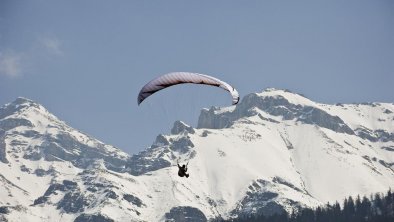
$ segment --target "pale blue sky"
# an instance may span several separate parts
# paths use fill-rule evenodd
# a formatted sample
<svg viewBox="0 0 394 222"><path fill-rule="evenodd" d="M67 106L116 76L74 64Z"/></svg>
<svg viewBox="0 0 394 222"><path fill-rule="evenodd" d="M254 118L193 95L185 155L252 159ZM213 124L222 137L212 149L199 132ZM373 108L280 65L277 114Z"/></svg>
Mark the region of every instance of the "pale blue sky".
<svg viewBox="0 0 394 222"><path fill-rule="evenodd" d="M130 153L138 152L151 144L158 133L168 133L174 120L181 119L195 127L201 107L231 105L231 98L221 89L197 86L176 86L151 97L139 107L136 102L138 91L146 82L159 75L174 71L190 71L213 75L228 82L236 87L242 96L249 93L260 91L267 87L284 88L303 94L313 100L324 103L379 102L394 102L394 1L387 0L371 1L354 0L346 1L125 1L70 0L64 1L28 1L0 0L0 105L13 101L18 96L30 98L40 103L71 126Z"/></svg>

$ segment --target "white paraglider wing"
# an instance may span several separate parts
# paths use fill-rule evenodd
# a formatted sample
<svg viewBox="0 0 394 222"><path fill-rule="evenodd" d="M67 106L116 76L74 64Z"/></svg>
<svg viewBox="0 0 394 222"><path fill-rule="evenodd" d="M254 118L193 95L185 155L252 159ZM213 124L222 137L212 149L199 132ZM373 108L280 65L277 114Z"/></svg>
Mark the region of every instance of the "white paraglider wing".
<svg viewBox="0 0 394 222"><path fill-rule="evenodd" d="M148 97L158 91L163 89L174 85L187 83L198 84L202 84L214 86L219 87L231 93L232 99L232 104L234 105L238 103L239 99L239 93L232 86L225 82L211 76L206 75L197 73L181 72L176 72L172 73L169 73L158 77L152 80L145 85L140 91L138 97L138 105Z"/></svg>

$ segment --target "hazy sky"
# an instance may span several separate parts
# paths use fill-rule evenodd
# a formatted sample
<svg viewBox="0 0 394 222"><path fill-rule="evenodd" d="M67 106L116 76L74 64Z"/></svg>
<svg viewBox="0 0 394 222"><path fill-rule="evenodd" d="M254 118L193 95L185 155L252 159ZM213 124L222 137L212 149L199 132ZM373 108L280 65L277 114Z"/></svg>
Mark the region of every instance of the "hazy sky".
<svg viewBox="0 0 394 222"><path fill-rule="evenodd" d="M0 0L0 105L13 101L20 96L32 99L44 105L48 110L73 127L130 153L135 153L149 146L159 133L168 133L174 121L180 119L196 127L199 112L203 107L231 105L231 97L224 91L213 87L191 86L178 86L163 91L149 98L141 106L137 107L137 94L143 85L156 76L175 71L199 72L215 76L228 82L236 87L241 95L260 91L267 87L284 88L303 94L315 101L327 103L371 102L369 101L394 102L394 1L389 0L319 1L171 1L107 1L89 0L45 1L41 0L29 1Z"/></svg>

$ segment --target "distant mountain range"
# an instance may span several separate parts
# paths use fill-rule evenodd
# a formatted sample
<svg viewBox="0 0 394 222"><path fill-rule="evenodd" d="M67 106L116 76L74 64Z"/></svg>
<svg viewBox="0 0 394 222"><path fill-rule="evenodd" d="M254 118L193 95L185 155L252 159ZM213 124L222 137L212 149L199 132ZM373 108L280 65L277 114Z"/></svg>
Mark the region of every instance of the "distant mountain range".
<svg viewBox="0 0 394 222"><path fill-rule="evenodd" d="M340 201L350 195L367 195L377 192L384 192L394 185L394 104L384 103L343 104L330 105L314 102L303 96L286 90L267 89L260 93L252 93L245 96L237 106L205 109L201 111L197 128L193 128L180 121L175 122L170 135L158 135L151 147L137 154L130 155L111 145L107 145L88 135L72 128L49 112L40 104L25 98L20 98L0 108L0 221L207 221L221 218L226 219L253 214L264 214L269 215L285 211L290 212L301 207L314 207L330 202ZM190 178L178 177L176 162L189 163Z"/></svg>

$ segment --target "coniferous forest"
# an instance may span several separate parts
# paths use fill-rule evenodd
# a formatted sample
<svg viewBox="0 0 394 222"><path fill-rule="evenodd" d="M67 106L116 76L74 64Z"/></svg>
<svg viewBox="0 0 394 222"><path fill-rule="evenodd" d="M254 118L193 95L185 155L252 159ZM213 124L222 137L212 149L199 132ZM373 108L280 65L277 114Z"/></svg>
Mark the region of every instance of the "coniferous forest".
<svg viewBox="0 0 394 222"><path fill-rule="evenodd" d="M394 193L390 190L385 194L377 193L368 197L364 196L364 197L357 196L357 198L347 197L342 204L338 203L330 204L329 203L322 207L318 207L315 209L301 209L296 213L289 215L287 214L267 216L262 215L236 219L230 221L235 222L394 222Z"/></svg>

